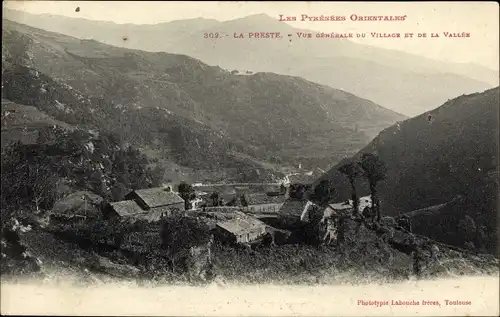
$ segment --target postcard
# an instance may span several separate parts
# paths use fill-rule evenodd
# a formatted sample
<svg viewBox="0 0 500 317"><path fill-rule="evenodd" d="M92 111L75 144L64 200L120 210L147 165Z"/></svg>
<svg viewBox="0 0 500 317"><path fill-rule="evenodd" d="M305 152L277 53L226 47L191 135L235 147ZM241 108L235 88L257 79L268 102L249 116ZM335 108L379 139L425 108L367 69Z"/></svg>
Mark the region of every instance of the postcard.
<svg viewBox="0 0 500 317"><path fill-rule="evenodd" d="M499 8L497 2L234 2L62 1L4 1L2 35L1 178L1 311L2 315L229 316L340 316L499 315L498 153L499 147Z"/></svg>

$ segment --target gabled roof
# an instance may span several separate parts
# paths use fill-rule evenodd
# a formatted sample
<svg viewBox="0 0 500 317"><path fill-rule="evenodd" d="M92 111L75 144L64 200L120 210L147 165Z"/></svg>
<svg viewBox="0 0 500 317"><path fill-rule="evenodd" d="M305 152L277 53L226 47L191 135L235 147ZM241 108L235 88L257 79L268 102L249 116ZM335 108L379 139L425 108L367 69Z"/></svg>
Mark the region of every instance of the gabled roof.
<svg viewBox="0 0 500 317"><path fill-rule="evenodd" d="M226 221L217 223L217 226L227 231L236 235L243 234L249 232L253 229L267 226L263 222L254 218L250 217L239 217Z"/></svg>
<svg viewBox="0 0 500 317"><path fill-rule="evenodd" d="M175 204L184 203L184 200L178 195L173 192L165 190L164 188L158 187L159 188L154 188L135 190L136 195L140 197L148 207L152 208L157 207L170 205Z"/></svg>
<svg viewBox="0 0 500 317"><path fill-rule="evenodd" d="M280 208L279 213L282 215L294 216L301 217L301 219L309 207L313 205L313 203L305 199L294 199L288 198L284 203L282 207Z"/></svg>
<svg viewBox="0 0 500 317"><path fill-rule="evenodd" d="M120 216L129 216L140 213L144 213L145 212L135 201L131 200L124 200L126 201L111 202L110 204L114 211Z"/></svg>
<svg viewBox="0 0 500 317"><path fill-rule="evenodd" d="M270 204L275 204L284 203L287 198L287 195L271 196L265 193L255 193L253 194L249 194L246 196L248 199L247 201L248 205Z"/></svg>

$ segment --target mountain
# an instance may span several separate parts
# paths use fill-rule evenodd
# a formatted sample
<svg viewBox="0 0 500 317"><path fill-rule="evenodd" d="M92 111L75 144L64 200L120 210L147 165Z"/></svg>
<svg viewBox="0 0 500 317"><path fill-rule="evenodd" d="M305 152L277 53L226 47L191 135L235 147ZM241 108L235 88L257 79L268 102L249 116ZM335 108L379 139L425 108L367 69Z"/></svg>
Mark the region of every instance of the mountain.
<svg viewBox="0 0 500 317"><path fill-rule="evenodd" d="M13 141L20 141L25 144L35 144L42 141L44 134L56 127L62 128L66 130L72 130L75 128L64 122L57 120L43 112L32 106L19 105L8 100L2 99L1 109L2 113L1 118L1 144L2 148Z"/></svg>
<svg viewBox="0 0 500 317"><path fill-rule="evenodd" d="M59 120L93 130L119 133L126 141L156 152L159 158L171 158L174 163L195 169L242 168L238 162L265 170L271 170L283 165L307 164L329 166L344 156L354 153L368 143L371 135L405 117L352 94L295 77L264 73L248 75L236 75L217 67L209 66L188 56L132 50L106 45L93 40L81 40L4 20L2 52L2 82L5 98L23 105L34 106Z"/></svg>
<svg viewBox="0 0 500 317"><path fill-rule="evenodd" d="M216 65L231 70L259 72L270 72L301 77L319 83L344 90L398 112L410 116L418 115L447 100L461 94L482 91L498 85L499 72L474 64L459 64L442 62L394 50L388 50L354 43L346 39L328 39L315 37L318 32L298 29L264 14L259 14L224 22L206 19L191 19L151 25L115 24L114 23L71 18L54 15L36 15L8 9L4 16L8 19L47 30L61 33L84 39L91 39L117 46L157 52L161 51L189 55L211 65ZM282 39L262 39L248 38L248 32L281 32ZM311 39L298 38L298 32L312 33ZM235 39L234 34L244 33L246 38Z"/></svg>
<svg viewBox="0 0 500 317"><path fill-rule="evenodd" d="M378 191L381 199L382 213L394 216L419 210L409 214L415 217L417 229L421 232L430 236L436 235L442 240L456 244L463 244L463 232L459 231L458 225L467 215L475 221L476 234L484 236L475 243L491 251L496 249L498 233L497 222L498 198L498 163L499 87L480 93L465 95L452 99L429 113L430 117L422 115L409 119L385 129L366 147L352 158L359 159L362 153L376 153L388 167L387 178L378 185ZM350 189L346 178L337 171L339 166L335 166L320 179L331 179L336 189L340 201L350 197ZM368 194L366 181L359 181L360 194Z"/></svg>

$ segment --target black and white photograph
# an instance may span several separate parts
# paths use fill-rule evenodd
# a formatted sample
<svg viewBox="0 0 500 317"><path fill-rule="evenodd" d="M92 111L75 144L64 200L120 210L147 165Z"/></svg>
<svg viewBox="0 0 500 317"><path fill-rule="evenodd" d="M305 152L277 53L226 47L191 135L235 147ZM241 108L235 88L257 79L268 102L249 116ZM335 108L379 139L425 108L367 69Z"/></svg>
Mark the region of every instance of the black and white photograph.
<svg viewBox="0 0 500 317"><path fill-rule="evenodd" d="M499 315L499 309L499 58L499 5L495 2L374 2L16 1L3 1L2 32L1 171L1 315L317 316Z"/></svg>

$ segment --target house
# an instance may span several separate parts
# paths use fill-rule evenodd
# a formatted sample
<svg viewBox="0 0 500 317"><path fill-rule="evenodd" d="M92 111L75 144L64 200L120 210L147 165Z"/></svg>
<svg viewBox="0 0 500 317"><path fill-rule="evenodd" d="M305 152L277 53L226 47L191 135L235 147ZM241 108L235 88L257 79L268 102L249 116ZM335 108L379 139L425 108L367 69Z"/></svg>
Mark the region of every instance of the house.
<svg viewBox="0 0 500 317"><path fill-rule="evenodd" d="M338 236L342 221L342 219L353 217L354 206L352 200L348 200L344 202L330 204L322 210L318 210L311 218L313 218L317 229L318 236L321 241L328 244L336 244L337 242ZM359 206L358 210L361 212L367 207L371 207L371 196L364 196L359 199Z"/></svg>
<svg viewBox="0 0 500 317"><path fill-rule="evenodd" d="M244 196L242 200L243 210L248 212L267 213L276 213L280 210L284 203L286 199L286 195L269 195L265 193L252 193Z"/></svg>
<svg viewBox="0 0 500 317"><path fill-rule="evenodd" d="M312 202L306 199L300 199L288 198L278 212L283 218L289 218L297 222L307 222L309 219L309 214L316 205Z"/></svg>
<svg viewBox="0 0 500 317"><path fill-rule="evenodd" d="M329 204L325 209L325 215L330 214L328 213L337 214L345 214L347 213L352 214L353 210L354 210L353 201L351 200L346 200L348 201L337 203ZM371 196L370 195L359 198L359 204L358 209L361 214L366 207L371 207Z"/></svg>
<svg viewBox="0 0 500 317"><path fill-rule="evenodd" d="M324 212L325 215L332 215L343 214L347 213L352 214L354 208L351 200L349 200L344 202L338 203L332 203L325 207Z"/></svg>
<svg viewBox="0 0 500 317"><path fill-rule="evenodd" d="M51 221L62 221L81 222L101 217L100 205L103 200L101 197L93 193L86 191L78 191L67 196L57 201L56 202L51 210L50 215Z"/></svg>
<svg viewBox="0 0 500 317"><path fill-rule="evenodd" d="M224 241L235 243L249 243L259 239L266 234L266 224L254 218L250 217L237 217L232 219L223 221L217 222L214 232L216 237Z"/></svg>
<svg viewBox="0 0 500 317"><path fill-rule="evenodd" d="M307 173L297 173L288 176L288 180L291 185L295 184L299 184L307 186L307 185L311 185L315 182L316 178L312 175L312 172L309 176Z"/></svg>
<svg viewBox="0 0 500 317"><path fill-rule="evenodd" d="M201 208L202 205L205 204L206 204L205 199L199 198L201 197L196 197L196 198L190 201L191 205L190 211L191 210L195 210Z"/></svg>
<svg viewBox="0 0 500 317"><path fill-rule="evenodd" d="M279 190L275 191L268 191L267 194L269 196L277 196L286 195L288 194L288 190L287 186L283 183L281 183Z"/></svg>
<svg viewBox="0 0 500 317"><path fill-rule="evenodd" d="M108 219L117 218L132 218L136 220L145 220L151 222L159 221L161 218L170 216L184 211L184 200L175 193L167 189L161 188L151 188L149 189L135 190L125 196L126 200L108 203L103 212L105 217Z"/></svg>
<svg viewBox="0 0 500 317"><path fill-rule="evenodd" d="M306 199L302 199L288 198L278 212L277 224L279 228L290 230L293 230L301 228L306 225L310 222L310 215L313 210L317 209L317 205L310 201Z"/></svg>
<svg viewBox="0 0 500 317"><path fill-rule="evenodd" d="M133 191L125 196L126 200L134 200L140 207L142 209L149 212L154 212L168 217L174 213L179 213L185 210L184 201L179 195L169 190L160 187L158 188L154 188L142 189Z"/></svg>
<svg viewBox="0 0 500 317"><path fill-rule="evenodd" d="M148 213L140 207L134 200L126 200L124 201L112 202L108 204L108 205L104 210L104 215L106 219L127 218L131 217L135 218L142 214Z"/></svg>

